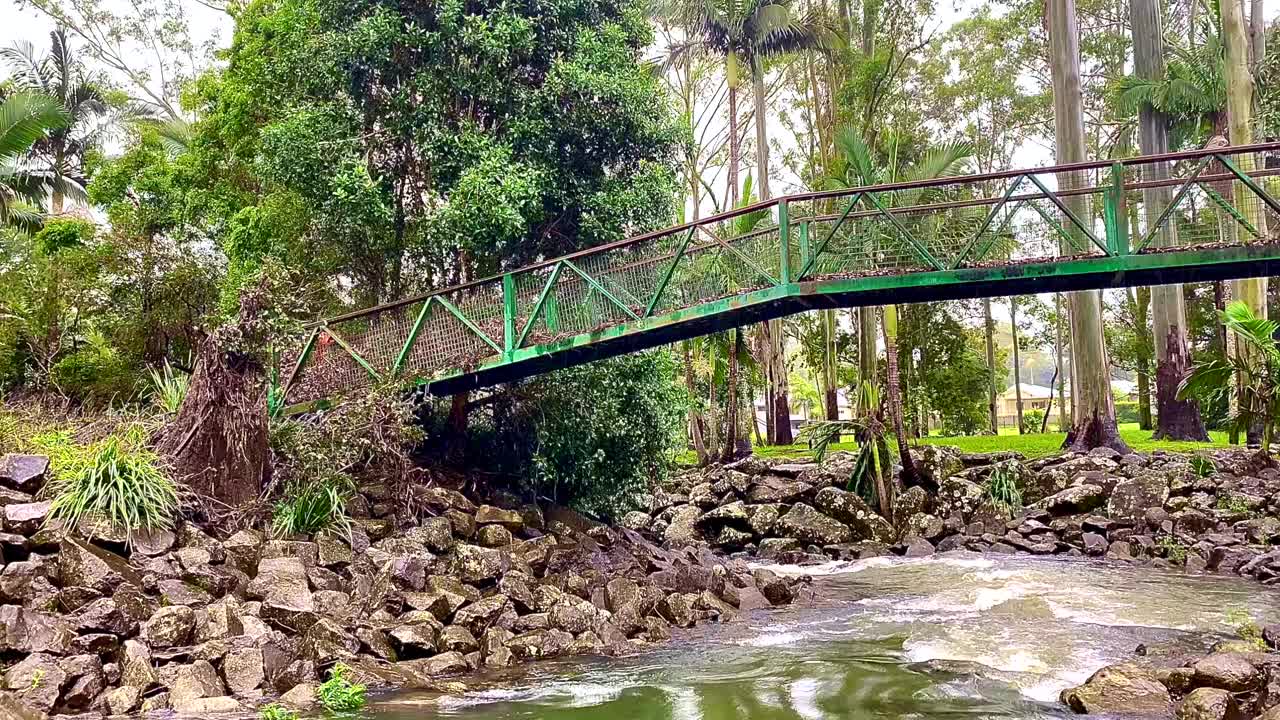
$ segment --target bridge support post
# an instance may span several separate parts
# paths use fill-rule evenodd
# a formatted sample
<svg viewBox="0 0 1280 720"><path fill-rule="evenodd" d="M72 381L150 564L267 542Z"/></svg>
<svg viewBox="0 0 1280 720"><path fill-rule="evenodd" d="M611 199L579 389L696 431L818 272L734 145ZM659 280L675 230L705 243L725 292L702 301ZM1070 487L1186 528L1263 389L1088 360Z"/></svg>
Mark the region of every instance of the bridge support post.
<svg viewBox="0 0 1280 720"><path fill-rule="evenodd" d="M1129 222L1127 204L1125 193L1124 164L1118 161L1111 164L1111 185L1105 195L1104 204L1104 215L1107 251L1110 256L1129 255Z"/></svg>
<svg viewBox="0 0 1280 720"><path fill-rule="evenodd" d="M789 205L788 200L784 198L778 201L778 223L780 256L779 275L780 284L787 285L792 282L792 272L790 258L790 238Z"/></svg>
<svg viewBox="0 0 1280 720"><path fill-rule="evenodd" d="M517 338L516 325L517 309L515 283L513 274L507 273L502 277L504 333L504 341L503 345L505 358L508 362L512 359L516 346Z"/></svg>

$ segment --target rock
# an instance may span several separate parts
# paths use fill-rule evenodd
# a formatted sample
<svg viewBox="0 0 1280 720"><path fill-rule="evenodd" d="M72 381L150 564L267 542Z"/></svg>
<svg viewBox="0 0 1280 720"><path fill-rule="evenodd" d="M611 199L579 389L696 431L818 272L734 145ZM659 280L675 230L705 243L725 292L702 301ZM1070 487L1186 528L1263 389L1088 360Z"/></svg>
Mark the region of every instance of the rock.
<svg viewBox="0 0 1280 720"><path fill-rule="evenodd" d="M786 503L794 501L809 492L813 488L808 483L771 476L765 476L751 486L747 493L746 501L754 504L777 503Z"/></svg>
<svg viewBox="0 0 1280 720"><path fill-rule="evenodd" d="M876 513L857 495L834 487L826 487L819 491L814 499L814 504L820 512L848 526L853 531L851 540L874 540L882 542L892 542L894 533L891 525L882 517ZM804 540L801 536L786 531L786 534ZM847 542L847 539L834 542Z"/></svg>
<svg viewBox="0 0 1280 720"><path fill-rule="evenodd" d="M676 627L685 628L692 627L695 623L696 619L693 608L692 598L697 597L679 593L672 593L663 597L658 604L658 610L662 617Z"/></svg>
<svg viewBox="0 0 1280 720"><path fill-rule="evenodd" d="M75 634L70 623L62 617L13 605L0 606L0 650L7 650L18 654L37 653L47 653L53 655L65 655L69 653Z"/></svg>
<svg viewBox="0 0 1280 720"><path fill-rule="evenodd" d="M44 485L49 465L49 457L41 455L7 454L0 458L0 485L7 487L20 492L32 495L40 491Z"/></svg>
<svg viewBox="0 0 1280 720"><path fill-rule="evenodd" d="M524 526L524 519L518 511L501 509L490 505L482 505L476 510L474 515L477 526L483 526L489 524L499 524L514 532L522 530Z"/></svg>
<svg viewBox="0 0 1280 720"><path fill-rule="evenodd" d="M169 529L140 529L132 532L129 541L131 553L151 557L161 555L171 550L176 542L176 535Z"/></svg>
<svg viewBox="0 0 1280 720"><path fill-rule="evenodd" d="M1101 535L1090 532L1086 532L1081 535L1081 540L1084 554L1091 556L1102 556L1107 552L1108 546L1106 538Z"/></svg>
<svg viewBox="0 0 1280 720"><path fill-rule="evenodd" d="M1106 501L1105 489L1091 483L1067 488L1048 497L1033 505L1033 508L1046 510L1055 517L1087 513L1103 506Z"/></svg>
<svg viewBox="0 0 1280 720"><path fill-rule="evenodd" d="M454 614L454 623L466 628L477 636L482 635L488 628L509 606L509 601L504 595L494 595L479 600L463 607Z"/></svg>
<svg viewBox="0 0 1280 720"><path fill-rule="evenodd" d="M428 657L437 651L437 640L435 627L427 624L399 625L388 632L388 638L395 649L398 657L405 660Z"/></svg>
<svg viewBox="0 0 1280 720"><path fill-rule="evenodd" d="M935 554L935 547L927 540L921 537L914 537L908 544L904 553L906 557L925 557Z"/></svg>
<svg viewBox="0 0 1280 720"><path fill-rule="evenodd" d="M752 578L757 588L764 596L772 606L789 604L794 600L795 594L792 584L767 569L757 568L752 573Z"/></svg>
<svg viewBox="0 0 1280 720"><path fill-rule="evenodd" d="M321 532L316 535L315 542L317 553L317 564L326 568L339 569L348 565L354 560L354 554L349 544L339 536L329 532Z"/></svg>
<svg viewBox="0 0 1280 720"><path fill-rule="evenodd" d="M668 547L676 548L696 544L701 540L701 535L697 528L697 522L702 514L701 509L693 505L683 505L677 507L662 535L663 542Z"/></svg>
<svg viewBox="0 0 1280 720"><path fill-rule="evenodd" d="M927 513L932 509L933 501L928 492L918 486L912 486L895 498L893 506L893 525L898 528L903 528L913 516L919 513Z"/></svg>
<svg viewBox="0 0 1280 720"><path fill-rule="evenodd" d="M476 538L478 543L482 546L490 548L503 547L510 545L514 540L512 532L502 525L486 525L479 528Z"/></svg>
<svg viewBox="0 0 1280 720"><path fill-rule="evenodd" d="M320 618L305 631L300 644L301 653L308 660L319 666L325 666L337 661L353 658L360 650L360 642L339 624L327 618Z"/></svg>
<svg viewBox="0 0 1280 720"><path fill-rule="evenodd" d="M249 596L262 599L261 614L264 620L274 620L299 631L305 630L314 619L315 605L309 585L306 565L299 559L294 557L263 558L259 562L256 575L248 587Z"/></svg>
<svg viewBox="0 0 1280 720"><path fill-rule="evenodd" d="M975 513L987 497L984 489L979 485L962 477L952 477L943 480L938 494L937 509L938 513L944 515L958 514L967 520L972 521Z"/></svg>
<svg viewBox="0 0 1280 720"><path fill-rule="evenodd" d="M1194 690L1185 697L1177 708L1175 716L1178 720L1241 720L1241 715L1234 697L1227 691L1221 689L1202 687Z"/></svg>
<svg viewBox="0 0 1280 720"><path fill-rule="evenodd" d="M958 448L942 445L923 445L912 448L912 458L918 474L928 484L935 484L939 486L947 479L961 472L964 468L963 455Z"/></svg>
<svg viewBox="0 0 1280 720"><path fill-rule="evenodd" d="M122 582L128 581L140 587L142 583L141 578L128 566L128 561L121 557L103 549L74 538L66 538L60 543L58 557L58 573L64 585L92 588L103 594L110 594Z"/></svg>
<svg viewBox="0 0 1280 720"><path fill-rule="evenodd" d="M266 673L263 652L260 648L243 648L229 651L223 661L222 672L229 690L235 695L246 695L266 685Z"/></svg>
<svg viewBox="0 0 1280 720"><path fill-rule="evenodd" d="M1169 693L1165 686L1157 680L1151 672L1135 665L1126 663L1108 666L1099 670L1082 685L1062 691L1061 701L1076 712L1093 714L1104 713L1167 716L1171 701Z"/></svg>
<svg viewBox="0 0 1280 720"><path fill-rule="evenodd" d="M161 607L152 618L141 626L140 638L153 648L167 648L190 644L195 628L195 613L191 608L183 605Z"/></svg>
<svg viewBox="0 0 1280 720"><path fill-rule="evenodd" d="M1148 508L1162 508L1169 496L1169 481L1164 475L1149 472L1130 479L1122 480L1116 484L1107 501L1107 514L1113 521L1134 524L1144 521Z"/></svg>
<svg viewBox="0 0 1280 720"><path fill-rule="evenodd" d="M295 710L303 712L313 710L318 704L316 693L317 686L312 683L299 683L279 697L279 702L284 705Z"/></svg>
<svg viewBox="0 0 1280 720"><path fill-rule="evenodd" d="M198 660L187 665L175 666L170 665L162 668L162 677L167 678L170 695L170 701L175 710L181 710L187 702L203 698L220 697L226 693L222 682L212 664L204 660Z"/></svg>
<svg viewBox="0 0 1280 720"><path fill-rule="evenodd" d="M622 527L639 532L643 532L649 528L652 518L649 514L639 511L632 511L625 514L619 523Z"/></svg>
<svg viewBox="0 0 1280 720"><path fill-rule="evenodd" d="M11 533L17 533L21 536L31 537L45 523L45 519L49 517L49 510L52 505L52 501L47 500L43 502L28 502L12 503L4 506L4 529Z"/></svg>
<svg viewBox="0 0 1280 720"><path fill-rule="evenodd" d="M138 687L144 691L157 681L157 675L153 666L152 655L146 644L137 640L126 640L121 651L119 664L120 668L120 679L122 684Z"/></svg>
<svg viewBox="0 0 1280 720"><path fill-rule="evenodd" d="M1241 692L1256 689L1262 682L1262 673L1243 654L1229 652L1216 652L1197 661L1193 667L1195 672L1194 683L1198 686L1217 688L1233 692Z"/></svg>
<svg viewBox="0 0 1280 720"><path fill-rule="evenodd" d="M107 692L105 700L108 711L113 715L124 715L132 713L138 706L142 696L141 690L134 686L124 685Z"/></svg>
<svg viewBox="0 0 1280 720"><path fill-rule="evenodd" d="M44 653L34 653L25 657L6 671L4 675L5 688L16 695L18 700L36 710L47 713L52 710L61 697L61 688L67 680L67 673L63 670L55 657Z"/></svg>
<svg viewBox="0 0 1280 720"><path fill-rule="evenodd" d="M944 522L936 516L924 513L917 513L908 519L904 528L904 538L908 539L915 538L921 538L932 541L941 537L945 531Z"/></svg>
<svg viewBox="0 0 1280 720"><path fill-rule="evenodd" d="M265 542L265 538L261 532L254 530L242 530L229 537L223 544L227 564L235 567L247 574L253 574L257 572Z"/></svg>
<svg viewBox="0 0 1280 720"><path fill-rule="evenodd" d="M745 504L740 501L735 501L711 510L700 516L696 521L698 527L711 530L717 530L727 526L742 528L749 526L749 516Z"/></svg>
<svg viewBox="0 0 1280 720"><path fill-rule="evenodd" d="M632 579L617 577L609 580L605 586L605 593L606 609L615 613L625 605L636 602L640 595L639 585Z"/></svg>
<svg viewBox="0 0 1280 720"><path fill-rule="evenodd" d="M78 609L71 617L77 631L83 633L109 633L123 637L129 636L132 632L135 623L124 614L112 598L99 598Z"/></svg>
<svg viewBox="0 0 1280 720"><path fill-rule="evenodd" d="M438 644L443 651L454 651L465 654L478 650L479 644L475 637L470 631L463 627L455 625L450 625L442 630L439 635Z"/></svg>
<svg viewBox="0 0 1280 720"><path fill-rule="evenodd" d="M504 562L503 551L466 544L458 544L453 549L456 574L465 583L478 583L496 580L508 563Z"/></svg>
<svg viewBox="0 0 1280 720"><path fill-rule="evenodd" d="M173 710L180 714L199 716L215 714L223 714L240 713L244 709L240 702L229 696L195 698L182 701L171 700Z"/></svg>
<svg viewBox="0 0 1280 720"><path fill-rule="evenodd" d="M804 543L827 545L849 542L853 540L853 532L849 527L803 503L797 503L777 521L775 529L779 534L795 538ZM824 490L835 490L835 488L826 488Z"/></svg>
<svg viewBox="0 0 1280 720"><path fill-rule="evenodd" d="M437 516L428 518L422 521L420 526L411 531L411 537L423 543L426 548L437 553L444 553L451 549L455 541L453 534L453 526L448 517Z"/></svg>

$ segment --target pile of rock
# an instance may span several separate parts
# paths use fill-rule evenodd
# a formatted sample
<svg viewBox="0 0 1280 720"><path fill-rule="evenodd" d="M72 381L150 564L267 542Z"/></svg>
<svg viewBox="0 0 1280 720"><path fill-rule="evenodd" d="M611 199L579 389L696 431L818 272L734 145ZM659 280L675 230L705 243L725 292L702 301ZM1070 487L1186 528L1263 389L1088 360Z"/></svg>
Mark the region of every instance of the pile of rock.
<svg viewBox="0 0 1280 720"><path fill-rule="evenodd" d="M3 569L0 573L0 659L7 661L3 688L31 708L47 713L115 715L169 708L188 714L236 711L282 694L285 701L305 708L326 668L340 661L353 668L357 680L376 686L457 687L449 677L476 668L499 668L523 661L576 653L616 654L669 638L671 629L793 600L798 583L721 559L702 549L661 549L631 531L600 526L568 511L474 503L459 492L441 487L412 486L410 503L426 516L404 526L384 518L356 518L348 533L276 539L250 529L219 539L191 524L125 538L107 526L76 536L47 521L50 503L34 501L45 471L42 458L10 457L0 461ZM361 515L371 515L382 489L360 499Z"/></svg>
<svg viewBox="0 0 1280 720"><path fill-rule="evenodd" d="M1071 453L1025 462L1015 453L967 454L945 446L924 446L914 450L920 470L941 486L935 497L917 487L898 494L890 518L883 517L845 489L855 458L851 453L836 453L823 464L775 462L751 458L734 464L687 472L658 488L647 498L649 511L627 514L622 523L674 547L698 543L787 562L860 558L893 553L915 556L960 549L984 552L1081 555L1244 574L1271 585L1280 579L1280 504L1280 470L1248 451L1219 451L1198 456L1164 453L1122 455L1106 448L1083 454ZM987 481L997 472L1014 481L1029 505L1015 514L993 498Z"/></svg>
<svg viewBox="0 0 1280 720"><path fill-rule="evenodd" d="M1132 661L1101 668L1081 686L1062 691L1061 701L1078 713L1135 716L1169 717L1171 711L1178 720L1242 720L1246 718L1280 720L1280 655L1262 646L1240 641L1219 643L1209 655L1186 658L1179 653L1165 654L1156 649L1141 647Z"/></svg>

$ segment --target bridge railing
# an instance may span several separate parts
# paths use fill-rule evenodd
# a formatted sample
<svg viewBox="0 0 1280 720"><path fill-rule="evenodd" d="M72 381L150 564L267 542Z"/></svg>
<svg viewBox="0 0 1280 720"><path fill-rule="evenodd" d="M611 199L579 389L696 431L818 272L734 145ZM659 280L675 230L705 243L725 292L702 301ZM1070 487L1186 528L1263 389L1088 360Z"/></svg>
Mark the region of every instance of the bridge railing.
<svg viewBox="0 0 1280 720"><path fill-rule="evenodd" d="M867 187L846 188L788 196L528 266L504 274L320 321L282 359L283 401L308 402L390 378L429 379L554 348L559 341L629 323L645 323L711 302L760 290L821 279L931 272L1089 256L1109 256L1268 240L1280 223L1280 205L1270 191L1280 143L1115 160Z"/></svg>

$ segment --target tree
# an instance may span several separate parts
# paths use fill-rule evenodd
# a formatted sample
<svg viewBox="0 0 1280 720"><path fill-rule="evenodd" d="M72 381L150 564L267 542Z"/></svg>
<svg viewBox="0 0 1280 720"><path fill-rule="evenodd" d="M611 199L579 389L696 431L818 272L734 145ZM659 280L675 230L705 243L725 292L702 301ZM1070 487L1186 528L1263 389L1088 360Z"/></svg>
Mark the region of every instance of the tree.
<svg viewBox="0 0 1280 720"><path fill-rule="evenodd" d="M1233 394L1237 411L1230 421L1239 428L1260 428L1260 441L1263 454L1268 456L1276 419L1280 412L1280 347L1275 339L1280 323L1258 317L1246 303L1237 301L1230 304L1222 314L1222 323L1247 350L1223 359L1211 359L1197 363L1178 390L1179 398L1189 402L1196 397L1211 399Z"/></svg>
<svg viewBox="0 0 1280 720"><path fill-rule="evenodd" d="M49 131L32 146L30 153L32 161L43 166L52 179L51 188L50 211L55 215L62 214L67 189L78 199L82 198L87 179L84 166L86 152L94 146L102 129L107 125L108 108L101 86L87 77L85 69L70 47L65 29L59 28L51 32L51 51L44 57L38 57L31 42L21 41L8 48L0 49L0 56L9 64L15 85L29 91L42 93L58 101L69 120L64 126Z"/></svg>
<svg viewBox="0 0 1280 720"><path fill-rule="evenodd" d="M55 190L67 194L83 191L66 180L60 181L47 170L31 167L26 158L35 144L50 133L66 127L71 120L57 99L38 93L14 93L0 102L0 224L31 232L39 226L42 216L38 209Z"/></svg>
<svg viewBox="0 0 1280 720"><path fill-rule="evenodd" d="M1083 450L1104 446L1128 453L1129 448L1119 436L1109 381L1109 364L1103 337L1101 300L1097 292L1077 291L1067 295L1071 327L1073 371L1073 426L1065 442L1066 447ZM1074 0L1046 0L1046 18L1050 41L1050 68L1053 80L1055 131L1057 163L1084 162L1086 154L1079 61L1079 37ZM1079 172L1059 173L1058 189L1068 189L1085 186L1085 181ZM1069 196L1065 201L1077 217L1091 217L1083 196ZM1063 239L1062 253L1071 254L1071 243Z"/></svg>

